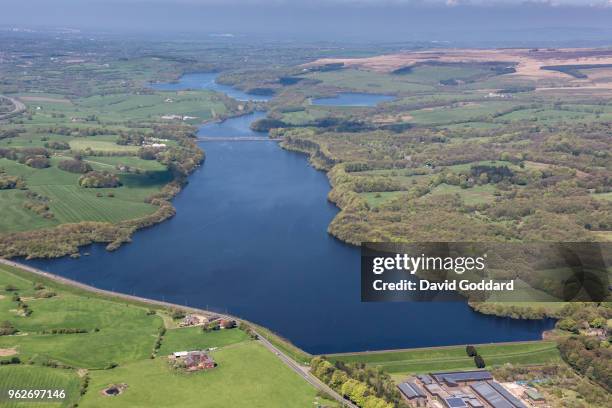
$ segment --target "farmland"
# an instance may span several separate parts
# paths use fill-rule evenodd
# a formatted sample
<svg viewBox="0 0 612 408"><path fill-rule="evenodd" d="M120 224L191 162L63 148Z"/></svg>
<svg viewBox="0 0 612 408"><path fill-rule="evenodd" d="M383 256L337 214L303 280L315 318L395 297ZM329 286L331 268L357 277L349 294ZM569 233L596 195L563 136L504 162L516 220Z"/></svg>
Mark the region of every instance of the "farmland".
<svg viewBox="0 0 612 408"><path fill-rule="evenodd" d="M62 240L93 241L77 229L95 230L93 240L118 243L139 227L163 221L174 214L168 202L203 159L203 153L193 140L196 124L225 117L251 108L212 91L153 91L148 88L148 83L165 75L175 75L176 64L143 60L135 64L131 61L118 61L110 66L102 64L84 64L78 67L67 64L61 71L45 72L43 83L38 83L46 92L24 86L11 94L26 107L21 114L11 116L2 123L0 139L0 173L2 177L19 179L19 185L0 190L0 209L5 216L0 221L0 239L4 240L1 255L34 255L33 246L37 247L38 256L76 255L74 248L68 249ZM93 189L82 184L83 175L89 172L117 180L107 186L98 183ZM73 77L71 81L59 81L53 75ZM35 245L32 240L33 234L42 237ZM3 91L14 90L9 84ZM25 78L14 76L13 80L18 81ZM157 71L167 67L169 72Z"/></svg>
<svg viewBox="0 0 612 408"><path fill-rule="evenodd" d="M5 354L0 360L18 357L21 364L0 365L0 387L6 389L12 387L65 389L67 396L65 400L54 403L32 403L32 406L67 407L77 402L81 406L174 406L178 399L184 407L200 406L204 397L213 406L288 406L303 407L317 401L333 406L331 402L317 396L315 390L287 367L273 354L238 328L204 333L200 327L178 328L174 324L163 336L162 345L154 359L150 357L160 329L165 322L172 321L168 310L161 308L151 309L144 304L122 301L34 276L25 271L2 265L0 269L0 321L8 321L18 331L16 335L0 335L0 348ZM169 367L166 356L175 351L211 348L216 348L212 355L219 366L209 372L185 373ZM109 384L127 384L127 389L119 397L102 396L101 391ZM26 316L19 313L15 293L27 304L32 313ZM54 294L48 297L40 297L41 291ZM77 329L81 332L67 333L67 329ZM5 406L30 406L21 404Z"/></svg>

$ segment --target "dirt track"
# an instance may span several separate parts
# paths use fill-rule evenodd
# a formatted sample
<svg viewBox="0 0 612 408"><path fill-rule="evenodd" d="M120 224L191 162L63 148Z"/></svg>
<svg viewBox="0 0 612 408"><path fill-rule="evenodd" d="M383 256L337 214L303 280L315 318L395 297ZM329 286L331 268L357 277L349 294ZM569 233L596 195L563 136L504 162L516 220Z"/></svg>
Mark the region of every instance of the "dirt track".
<svg viewBox="0 0 612 408"><path fill-rule="evenodd" d="M10 112L4 114L0 114L0 120L16 115L25 111L27 106L17 99L2 95L0 95L1 98L4 98L9 100L13 103L14 107L14 109Z"/></svg>

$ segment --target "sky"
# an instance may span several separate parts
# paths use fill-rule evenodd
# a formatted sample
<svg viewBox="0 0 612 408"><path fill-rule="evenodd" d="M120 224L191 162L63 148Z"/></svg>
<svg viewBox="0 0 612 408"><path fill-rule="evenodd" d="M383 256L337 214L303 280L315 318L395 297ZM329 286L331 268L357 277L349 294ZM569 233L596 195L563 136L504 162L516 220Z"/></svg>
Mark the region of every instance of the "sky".
<svg viewBox="0 0 612 408"><path fill-rule="evenodd" d="M524 43L533 42L585 42L612 43L612 0L313 0L22 0L12 1L4 0L0 17L0 27L50 28L66 27L120 34L126 33L165 36L188 33L201 35L230 34L240 37L263 36L279 40L292 40L303 39L401 42L405 41L472 42Z"/></svg>

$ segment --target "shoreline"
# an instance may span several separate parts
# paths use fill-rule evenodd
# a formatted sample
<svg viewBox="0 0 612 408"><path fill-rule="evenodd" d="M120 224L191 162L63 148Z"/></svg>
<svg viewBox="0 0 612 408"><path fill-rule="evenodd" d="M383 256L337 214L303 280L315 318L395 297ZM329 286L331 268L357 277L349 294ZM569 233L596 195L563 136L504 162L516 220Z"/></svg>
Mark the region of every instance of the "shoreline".
<svg viewBox="0 0 612 408"><path fill-rule="evenodd" d="M0 257L0 264L14 268L26 273L47 279L59 284L112 299L124 300L142 306L154 306L166 308L177 308L194 313L213 314L229 320L234 320L238 323L243 322L250 326L257 337L257 341L303 379L315 388L329 395L343 406L351 408L358 408L309 372L308 365L295 359L284 347L280 347L277 343L287 342L289 346L294 347L306 355L311 356L293 344L258 325L230 314L213 312L203 309L179 305L163 301L101 289L47 272L36 268L6 259ZM265 330L272 338L261 335L261 329Z"/></svg>
<svg viewBox="0 0 612 408"><path fill-rule="evenodd" d="M211 310L172 303L119 292L102 289L48 272L4 258L0 258L0 264L18 269L24 272L48 279L56 283L78 289L105 297L117 299L139 304L143 306L155 306L163 308L175 308L195 313L212 314L225 318L248 324L258 330L258 335L269 341L281 343L280 347L294 349L285 351L301 353L298 359L304 360L303 357L360 355L375 354L420 350L431 350L460 347L470 345L476 346L495 345L530 344L545 341L544 336L547 331L542 332L542 338L538 340L526 340L499 342L448 345L390 349L355 351L336 353L311 354L300 348L288 340L261 325L227 313L219 313ZM260 334L263 330L271 339Z"/></svg>

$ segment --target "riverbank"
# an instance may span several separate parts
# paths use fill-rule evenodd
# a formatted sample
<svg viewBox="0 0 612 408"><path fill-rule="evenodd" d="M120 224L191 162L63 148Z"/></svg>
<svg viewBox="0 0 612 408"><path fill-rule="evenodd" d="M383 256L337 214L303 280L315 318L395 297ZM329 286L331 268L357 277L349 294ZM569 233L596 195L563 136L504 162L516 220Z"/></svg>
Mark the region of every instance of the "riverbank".
<svg viewBox="0 0 612 408"><path fill-rule="evenodd" d="M220 316L222 318L243 322L253 328L259 336L264 338L275 348L282 350L284 355L298 365L307 366L313 356L266 328L233 315L229 314L162 301L101 289L13 261L0 258L0 264L14 268L11 272L29 278L36 277L36 281L46 285L51 282L75 293L110 300L120 300L134 305L147 307L158 310L182 310L189 313ZM326 354L330 359L348 362L365 362L370 364L386 366L399 366L401 361L413 360L421 365L408 371L402 365L402 371L410 372L439 370L446 369L465 369L471 367L463 357L466 345L409 348ZM550 355L551 347L556 342L543 340L521 341L477 344L472 344L480 350L486 351L486 356L491 358L491 362L506 363L528 363L523 357L528 356L532 364L541 364ZM454 357L447 361L439 360L431 356L439 355ZM510 359L503 361L503 355L515 354L519 359ZM547 351L539 356L537 352L531 353L530 351ZM434 363L434 365L427 365L427 361ZM451 364L445 369L447 363ZM456 366L457 362L462 367Z"/></svg>
<svg viewBox="0 0 612 408"><path fill-rule="evenodd" d="M30 278L34 275L38 281L44 284L51 282L71 291L75 291L75 293L98 297L102 299L119 300L135 305L167 310L172 309L179 309L188 312L209 315L215 315L225 319L234 320L238 322L244 322L253 327L259 328L260 326L235 316L229 314L167 302L98 288L70 279L57 275L17 262L7 259L0 258L0 265L4 265L13 268L12 273ZM276 334L265 328L261 327L261 333L258 334L293 356L299 357L298 360L303 362L309 359L310 355Z"/></svg>
<svg viewBox="0 0 612 408"><path fill-rule="evenodd" d="M169 396L197 385L203 378L199 375L184 376L169 370L164 363L167 354L174 351L208 347L218 365L211 374L205 376L209 392L208 400L215 401L214 393L232 394L223 390L231 386L233 391L243 389L238 400L231 406L248 406L257 400L257 406L271 405L276 406L303 406L312 399L334 399L341 405L356 408L309 373L308 369L295 361L274 344L280 343L269 331L262 335L257 327L233 316L99 289L11 261L0 259L0 283L3 290L22 296L21 302L29 304L30 316L9 320L18 330L17 335L0 336L0 349L13 350L9 366L0 368L1 372L22 373L26 360L30 371L45 370L50 366L64 372L74 372L74 378L82 378L81 393L83 406L87 406L100 395L97 391L120 378L129 384L131 397L122 398L119 406L129 406L131 399L145 400L145 395L161 393L157 401L167 401ZM200 327L181 328L166 321L174 318L176 311L236 320L240 328L209 332L202 331ZM29 381L38 381L31 375L20 375L17 383L9 385L20 388L37 385ZM10 314L13 300L3 296L0 300L0 315ZM182 394L184 406L199 406L197 397L192 403L188 394ZM61 321L62 329L57 329L56 316L68 310L72 312ZM260 369L257 391L250 388L253 376ZM42 287L49 295L43 298L29 293ZM148 381L142 384L139 379L142 372L147 372ZM150 388L150 381L158 382L154 392ZM78 394L71 391L69 397L73 402ZM156 338L150 357L146 354ZM151 331L160 332L155 336L146 334ZM52 371L46 376L51 379L56 373ZM315 395L318 389L325 397ZM78 312L74 313L74 304L78 305ZM296 392L297 400L289 399ZM0 384L7 385L6 378ZM97 349L92 355L92 347Z"/></svg>

